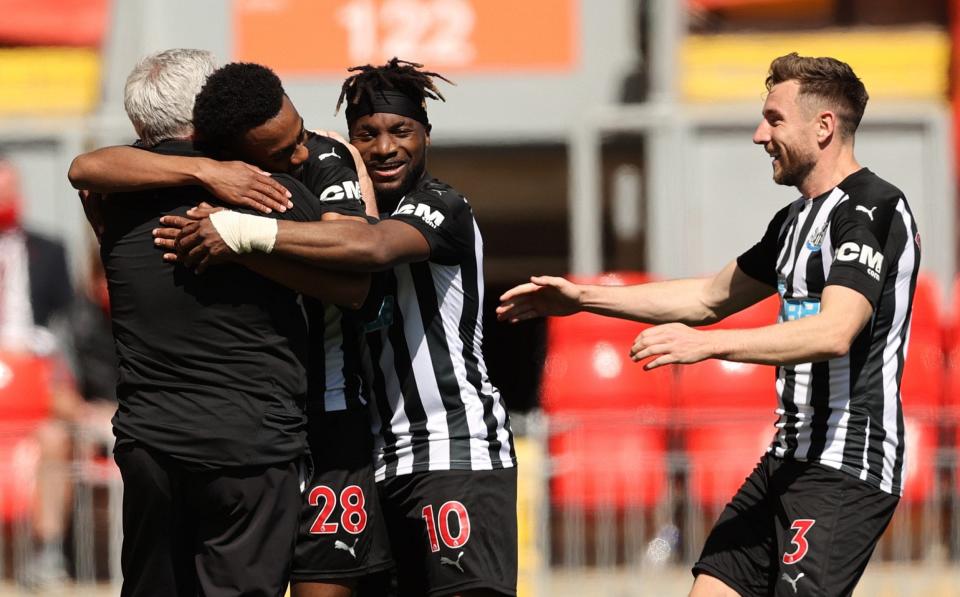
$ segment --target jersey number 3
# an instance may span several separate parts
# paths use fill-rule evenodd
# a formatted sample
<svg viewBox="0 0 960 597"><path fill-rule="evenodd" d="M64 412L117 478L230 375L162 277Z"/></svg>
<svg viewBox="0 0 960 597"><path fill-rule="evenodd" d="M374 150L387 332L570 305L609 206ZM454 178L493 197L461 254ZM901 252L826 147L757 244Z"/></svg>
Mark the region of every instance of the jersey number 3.
<svg viewBox="0 0 960 597"><path fill-rule="evenodd" d="M802 560L807 553L809 548L809 544L806 538L806 534L815 523L815 519L797 519L792 524L790 528L795 531L794 535L790 542L795 546L795 550L789 553L784 553L782 560L783 564L795 564Z"/></svg>
<svg viewBox="0 0 960 597"><path fill-rule="evenodd" d="M340 517L340 523L347 532L355 535L361 533L365 528L367 520L367 514L365 510L365 499L363 491L359 486L352 485L343 489L339 497L339 502L343 511ZM332 534L338 531L339 525L335 522L327 522L336 507L338 500L335 491L328 486L320 486L313 487L308 496L308 504L315 507L319 506L322 497L323 505L310 529L310 534Z"/></svg>

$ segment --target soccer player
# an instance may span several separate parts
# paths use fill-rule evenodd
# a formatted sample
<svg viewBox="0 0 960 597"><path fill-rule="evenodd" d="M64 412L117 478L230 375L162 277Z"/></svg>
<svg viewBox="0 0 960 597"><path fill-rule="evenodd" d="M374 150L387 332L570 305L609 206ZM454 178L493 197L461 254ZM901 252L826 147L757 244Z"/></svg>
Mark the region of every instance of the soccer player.
<svg viewBox="0 0 960 597"><path fill-rule="evenodd" d="M833 58L803 58L794 53L773 60L766 82L767 95L753 140L771 156L775 183L796 187L802 196L776 213L760 241L712 278L671 281L618 288L573 284L561 278L538 277L503 294L498 317L511 321L583 311L659 324L638 335L630 355L649 369L672 363L694 363L708 358L777 365L778 420L772 445L720 516L694 568L693 596L850 595L898 504L904 476L904 430L900 392L913 295L920 258L920 243L914 219L902 192L859 164L854 157L854 137L869 96L850 66ZM756 329L701 331L687 326L715 322L776 292L781 296L779 323Z"/></svg>
<svg viewBox="0 0 960 597"><path fill-rule="evenodd" d="M425 167L431 129L425 99L443 99L432 80L440 75L419 70L419 66L394 59L385 65L354 67L343 87L350 141L359 151L374 185L382 220L373 225L352 221L323 222L289 226L281 221L273 231L257 216L243 215L228 229L205 218L189 223L181 218L165 218L162 222L184 229L177 242L184 264L201 268L238 258L237 250L223 239L239 236L243 243L323 267L370 271L387 270L384 299L378 318L368 324L367 349L362 357L372 392L371 410L376 438L376 477L396 563L400 595L514 595L517 587L516 462L506 409L497 389L489 382L482 354L482 240L469 203L454 188L430 176ZM160 230L161 239L169 237L171 230Z"/></svg>
<svg viewBox="0 0 960 597"><path fill-rule="evenodd" d="M360 578L392 566L384 522L379 510L372 465L372 438L359 367L364 313L305 295L303 302L309 325L307 422L313 474L303 494L300 531L291 573L294 597L326 597L349 596ZM86 184L112 191L161 186L181 185L195 179L223 200L260 209L286 210L289 202L272 187L279 185L258 168L242 163L217 162L206 158L165 156L119 147L98 150L77 158ZM267 145L255 148L261 152L243 156L267 169L287 171L309 187L323 205L340 206L339 215L363 218L361 195L374 197L364 170L353 162L360 157L356 150L333 138L307 133L302 147L282 149L280 163L272 159L273 150ZM248 78L268 78L274 83L267 93L278 103L283 91L277 78L258 65L230 65L227 69L245 76L218 77L216 87L205 92L196 110L208 146L213 136L219 145L228 145L240 118L233 105L234 98L245 96ZM369 293L372 307L379 307L379 295ZM265 265L263 273L268 276L273 269ZM297 284L289 280L278 279L282 283ZM326 212L324 219L337 216ZM289 153L290 165L283 161Z"/></svg>
<svg viewBox="0 0 960 597"><path fill-rule="evenodd" d="M119 407L114 423L117 440L115 455L124 480L123 595L281 595L287 582L300 513L300 462L307 445L303 403L306 393L306 328L296 293L240 267L227 267L202 277L161 261L152 247L151 232L162 214L185 212L188 207L214 198L199 188L182 186L111 196L103 213L102 256L108 277L114 332L120 362ZM195 130L208 152L221 156L232 154L274 171L295 170L307 157L302 121L272 71L255 65L227 66L207 77L214 67L208 52L174 49L142 60L128 80L125 105L144 146L155 152L179 157L199 155L188 139ZM320 299L343 304L360 304L370 284L365 276L329 273L297 263L273 259L266 268L255 258L242 262ZM282 173L272 179L290 193L293 204L281 217L318 220L328 209L349 213L363 209L336 201L322 204L294 179ZM89 173L80 159L71 170L71 181L82 188ZM232 112L226 116L223 89L231 89ZM190 117L195 94L202 84L193 121Z"/></svg>

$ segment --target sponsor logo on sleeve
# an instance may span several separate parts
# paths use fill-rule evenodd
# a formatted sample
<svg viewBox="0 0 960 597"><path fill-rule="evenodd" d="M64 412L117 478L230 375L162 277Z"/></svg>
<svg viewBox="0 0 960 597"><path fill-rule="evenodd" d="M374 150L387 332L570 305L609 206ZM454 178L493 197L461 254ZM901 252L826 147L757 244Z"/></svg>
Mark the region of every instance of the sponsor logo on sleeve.
<svg viewBox="0 0 960 597"><path fill-rule="evenodd" d="M867 214L871 222L874 221L874 217L873 212L877 209L877 205L869 209L862 205L856 205L855 210Z"/></svg>
<svg viewBox="0 0 960 597"><path fill-rule="evenodd" d="M361 200L360 186L358 182L350 181L345 181L341 184L335 184L327 187L320 193L319 198L322 201L337 201L345 199L352 199Z"/></svg>
<svg viewBox="0 0 960 597"><path fill-rule="evenodd" d="M334 157L339 159L340 157L336 152L336 148L332 148L330 152L319 154L317 156L319 161L322 161L329 157Z"/></svg>
<svg viewBox="0 0 960 597"><path fill-rule="evenodd" d="M433 228L437 228L443 223L445 216L438 210L434 210L428 205L420 203L421 204L405 204L398 207L395 211L393 215L412 215L421 219L427 224Z"/></svg>
<svg viewBox="0 0 960 597"><path fill-rule="evenodd" d="M867 245L849 241L842 244L836 254L836 260L843 262L857 262L865 266L869 275L876 280L879 280L884 258L883 254Z"/></svg>

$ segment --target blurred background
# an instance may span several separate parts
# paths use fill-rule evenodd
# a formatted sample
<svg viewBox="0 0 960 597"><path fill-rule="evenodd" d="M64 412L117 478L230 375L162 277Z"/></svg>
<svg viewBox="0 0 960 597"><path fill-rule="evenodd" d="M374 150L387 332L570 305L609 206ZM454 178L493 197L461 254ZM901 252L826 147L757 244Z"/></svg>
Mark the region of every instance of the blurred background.
<svg viewBox="0 0 960 597"><path fill-rule="evenodd" d="M110 455L115 368L103 279L93 239L65 173L73 156L88 149L135 140L122 108L122 83L138 58L171 47L208 48L222 61L256 61L275 68L309 127L346 131L334 109L346 67L398 57L424 64L456 81L429 108L434 126L429 170L469 196L485 238L487 295L485 348L491 375L513 412L521 462L520 515L521 595L685 595L691 580L688 572L716 515L757 460L774 429L772 368L715 362L645 373L625 357L641 325L584 316L506 326L491 316L499 294L532 274L575 275L581 280L615 284L710 273L757 241L769 220L797 191L774 185L767 155L749 141L760 116L767 67L773 58L791 51L846 60L863 79L872 97L856 140L859 161L906 191L923 236L924 255L903 386L910 455L905 497L858 590L859 596L960 595L960 388L956 219L957 69L960 0L28 0L0 0L0 393L0 594L114 595L119 587L119 479ZM721 325L754 327L775 321L777 305L767 301Z"/></svg>

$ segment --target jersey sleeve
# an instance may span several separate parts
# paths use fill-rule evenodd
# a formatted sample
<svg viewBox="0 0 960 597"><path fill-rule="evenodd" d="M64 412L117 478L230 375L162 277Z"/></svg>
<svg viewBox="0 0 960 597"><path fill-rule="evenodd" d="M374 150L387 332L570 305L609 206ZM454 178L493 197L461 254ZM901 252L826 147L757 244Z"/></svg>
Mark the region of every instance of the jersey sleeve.
<svg viewBox="0 0 960 597"><path fill-rule="evenodd" d="M762 238L749 249L737 258L737 264L740 270L752 278L770 286L776 288L777 284L777 277L776 262L779 251L779 237L789 210L789 206L779 211L770 222Z"/></svg>
<svg viewBox="0 0 960 597"><path fill-rule="evenodd" d="M441 264L450 265L460 262L473 252L475 236L472 210L464 197L449 189L439 185L435 187L429 186L407 196L389 218L410 224L424 235L430 247L430 260Z"/></svg>
<svg viewBox="0 0 960 597"><path fill-rule="evenodd" d="M331 210L329 206L325 205L316 198L302 183L287 174L275 174L274 178L290 191L293 207L282 213L275 210L268 215L277 219L301 222L319 221L324 213Z"/></svg>
<svg viewBox="0 0 960 597"><path fill-rule="evenodd" d="M877 200L852 198L836 208L831 221L831 244L834 249L834 258L826 284L844 286L860 293L876 307L890 263L898 261L899 255L885 254L887 242L896 208L896 202L888 199Z"/></svg>
<svg viewBox="0 0 960 597"><path fill-rule="evenodd" d="M308 158L301 166L300 181L326 206L326 210L353 216L363 216L365 212L356 167L348 149L338 141L309 132L306 144L309 153Z"/></svg>

